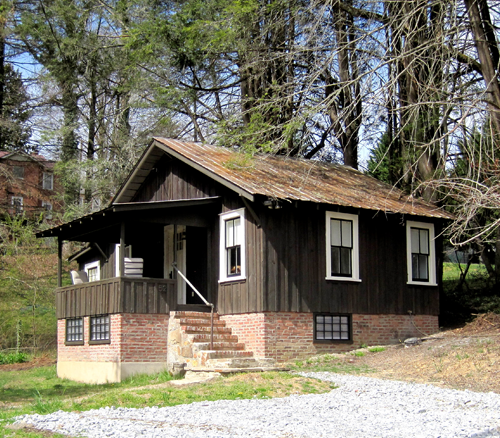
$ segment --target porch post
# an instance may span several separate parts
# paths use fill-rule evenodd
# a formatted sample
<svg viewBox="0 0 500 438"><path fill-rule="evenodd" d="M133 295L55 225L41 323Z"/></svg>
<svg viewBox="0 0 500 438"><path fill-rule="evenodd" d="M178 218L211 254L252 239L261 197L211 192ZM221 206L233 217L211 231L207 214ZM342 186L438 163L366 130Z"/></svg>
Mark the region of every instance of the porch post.
<svg viewBox="0 0 500 438"><path fill-rule="evenodd" d="M178 243L177 238L177 224L174 224L174 228L173 233L174 234L173 239L173 261L175 266L177 267L177 247ZM177 272L174 268L173 273L173 278L176 279L178 278Z"/></svg>
<svg viewBox="0 0 500 438"><path fill-rule="evenodd" d="M59 235L57 239L58 245L58 263L57 267L58 271L58 275L57 284L58 288L62 287L62 256L63 240Z"/></svg>
<svg viewBox="0 0 500 438"><path fill-rule="evenodd" d="M121 223L120 234L120 239L119 260L119 266L120 276L125 276L124 270L125 268L124 258L125 252L125 223L123 222Z"/></svg>

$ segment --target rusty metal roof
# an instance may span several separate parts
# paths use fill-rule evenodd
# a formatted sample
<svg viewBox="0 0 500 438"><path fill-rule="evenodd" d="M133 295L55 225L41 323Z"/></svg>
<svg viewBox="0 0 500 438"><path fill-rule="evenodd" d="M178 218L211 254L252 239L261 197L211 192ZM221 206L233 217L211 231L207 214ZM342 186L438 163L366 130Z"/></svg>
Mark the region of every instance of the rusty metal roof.
<svg viewBox="0 0 500 438"><path fill-rule="evenodd" d="M162 138L154 138L154 142L150 145L127 181L122 187L113 202L128 202L135 191L144 180L158 158L160 149L184 162L244 196L253 200L254 195L261 195L276 199L292 201L305 201L366 209L379 211L449 219L453 216L432 204L406 195L402 191L346 166L310 160L267 155L259 155L248 157L230 149L203 144Z"/></svg>

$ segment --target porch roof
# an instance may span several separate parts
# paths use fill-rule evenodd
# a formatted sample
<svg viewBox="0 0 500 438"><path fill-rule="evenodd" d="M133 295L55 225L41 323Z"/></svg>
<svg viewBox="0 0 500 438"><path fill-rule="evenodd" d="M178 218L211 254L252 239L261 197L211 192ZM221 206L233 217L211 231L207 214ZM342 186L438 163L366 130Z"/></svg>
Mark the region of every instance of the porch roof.
<svg viewBox="0 0 500 438"><path fill-rule="evenodd" d="M329 204L387 212L448 219L454 218L451 214L432 204L405 194L400 190L366 175L359 171L347 166L310 160L268 155L257 155L249 159L233 149L156 137L147 149L111 203L117 205L131 201L137 190L145 180L150 171L165 153L178 159L253 202L257 194L276 200L293 201L307 201L322 204Z"/></svg>
<svg viewBox="0 0 500 438"><path fill-rule="evenodd" d="M120 226L123 222L139 226L143 224L178 224L198 226L207 226L210 216L208 210L220 202L220 197L208 197L204 198L168 201L148 202L113 204L106 208L52 228L35 233L37 238L56 236L64 240L88 242L96 241L119 242L120 232ZM138 233L137 227L134 227L133 232Z"/></svg>

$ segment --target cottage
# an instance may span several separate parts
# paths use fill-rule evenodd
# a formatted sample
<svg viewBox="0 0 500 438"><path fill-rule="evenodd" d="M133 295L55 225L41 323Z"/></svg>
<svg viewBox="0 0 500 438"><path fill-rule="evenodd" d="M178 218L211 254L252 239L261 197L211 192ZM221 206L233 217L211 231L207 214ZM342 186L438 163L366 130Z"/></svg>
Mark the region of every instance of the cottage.
<svg viewBox="0 0 500 438"><path fill-rule="evenodd" d="M38 233L38 237L58 236L60 258L63 241L88 242L88 246L73 256L79 263L80 273L75 273L75 285L57 288L58 348L58 376L90 382L119 381L132 373L160 371L178 361L193 369L268 365L321 353L345 351L366 344L390 343L438 330L439 295L442 252L440 234L448 214L432 205L406 196L399 191L348 167L298 159L260 155L248 159L229 149L155 137L108 207L69 223Z"/></svg>

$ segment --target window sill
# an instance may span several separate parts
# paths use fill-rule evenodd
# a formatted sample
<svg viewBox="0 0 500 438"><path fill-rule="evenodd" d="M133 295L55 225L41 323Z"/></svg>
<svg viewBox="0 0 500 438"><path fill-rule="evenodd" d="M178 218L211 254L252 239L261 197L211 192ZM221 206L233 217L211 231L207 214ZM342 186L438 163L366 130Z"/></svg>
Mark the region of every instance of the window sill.
<svg viewBox="0 0 500 438"><path fill-rule="evenodd" d="M437 287L438 285L437 283L431 282L423 282L413 281L409 281L408 280L407 285L414 286L426 286Z"/></svg>
<svg viewBox="0 0 500 438"><path fill-rule="evenodd" d="M112 342L109 340L96 340L92 341L89 341L89 345L98 345L105 344L109 344Z"/></svg>
<svg viewBox="0 0 500 438"><path fill-rule="evenodd" d="M239 276L237 277L230 277L218 280L218 283L221 284L233 282L245 282L246 280L246 276Z"/></svg>
<svg viewBox="0 0 500 438"><path fill-rule="evenodd" d="M351 340L320 340L317 339L313 340L314 345L315 344L353 344L353 341Z"/></svg>
<svg viewBox="0 0 500 438"><path fill-rule="evenodd" d="M362 280L358 278L342 277L325 277L326 280L332 281L351 282L358 282L358 283L362 282Z"/></svg>
<svg viewBox="0 0 500 438"><path fill-rule="evenodd" d="M68 346L79 346L84 345L84 341L65 341L65 345Z"/></svg>

